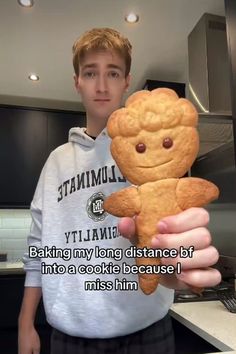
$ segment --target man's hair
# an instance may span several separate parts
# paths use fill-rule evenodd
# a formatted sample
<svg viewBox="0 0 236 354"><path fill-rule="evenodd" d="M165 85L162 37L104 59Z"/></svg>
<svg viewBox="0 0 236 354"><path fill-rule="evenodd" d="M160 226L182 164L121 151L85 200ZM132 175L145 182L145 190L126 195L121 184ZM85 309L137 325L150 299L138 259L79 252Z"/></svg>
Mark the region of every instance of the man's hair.
<svg viewBox="0 0 236 354"><path fill-rule="evenodd" d="M75 42L72 48L73 54L73 64L75 73L78 77L79 73L79 66L84 57L86 53L90 51L105 50L113 50L117 52L125 61L126 68L125 72L125 76L129 75L131 64L131 53L132 47L128 39L115 30L110 28L95 28L86 32L79 38Z"/></svg>

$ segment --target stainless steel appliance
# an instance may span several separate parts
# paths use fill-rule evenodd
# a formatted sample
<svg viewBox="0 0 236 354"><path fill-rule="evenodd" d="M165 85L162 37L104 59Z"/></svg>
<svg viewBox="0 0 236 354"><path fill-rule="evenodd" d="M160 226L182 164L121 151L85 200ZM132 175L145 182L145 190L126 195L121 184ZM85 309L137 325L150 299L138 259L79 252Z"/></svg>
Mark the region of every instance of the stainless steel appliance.
<svg viewBox="0 0 236 354"><path fill-rule="evenodd" d="M188 38L189 70L189 78L186 87L186 95L197 108L199 115L199 121L200 149L198 157L188 174L193 176L207 179L215 183L220 188L220 198L215 202L207 206L210 216L209 228L212 235L212 242L219 250L220 258L216 266L222 274L222 283L213 288L206 288L201 295L193 294L190 290L184 291L176 291L175 302L198 301L208 301L218 299L217 291L227 289L231 292L235 292L236 256L236 182L235 151L234 122L231 109L229 73L229 66L227 42L225 17L208 14L204 14L191 32Z"/></svg>
<svg viewBox="0 0 236 354"><path fill-rule="evenodd" d="M233 132L232 111L230 87L230 69L228 55L226 28L226 22L225 17L205 13L199 20L191 32L188 37L188 83L186 86L186 95L189 100L193 102L199 113L199 130L201 143L200 156L223 145L233 141Z"/></svg>
<svg viewBox="0 0 236 354"><path fill-rule="evenodd" d="M188 302L211 301L215 301L220 299L220 295L223 293L228 294L232 294L235 298L236 292L236 257L227 256L225 255L221 255L219 260L215 267L220 271L222 275L222 279L221 283L214 287L209 287L205 288L201 293L196 293L190 289L182 290L176 290L175 293L174 302L178 303L182 302ZM235 305L236 307L236 302Z"/></svg>
<svg viewBox="0 0 236 354"><path fill-rule="evenodd" d="M189 63L189 82L187 86L187 95L197 108L199 112L200 153L189 174L193 176L207 179L215 183L220 188L220 196L218 200L207 207L210 214L210 222L209 226L213 239L213 243L217 248L221 256L218 266L224 279L235 276L236 270L236 178L235 155L235 140L233 132L233 126L235 123L232 117L230 97L229 68L226 29L226 22L224 17L208 14L204 14L189 35L188 39Z"/></svg>
<svg viewBox="0 0 236 354"><path fill-rule="evenodd" d="M200 19L189 35L188 40L189 81L188 85L189 91L189 98L195 105L200 113L218 116L230 116L232 112L231 104L230 83L229 74L230 76L226 30L226 22L225 17L205 13Z"/></svg>
<svg viewBox="0 0 236 354"><path fill-rule="evenodd" d="M206 288L199 294L193 292L189 289L185 290L177 290L175 291L175 295L174 302L177 303L191 302L210 301L214 301L219 300L218 292L221 291L225 291L233 293L235 292L234 279L235 278L230 278L232 279L222 281L220 284L214 287L210 287Z"/></svg>
<svg viewBox="0 0 236 354"><path fill-rule="evenodd" d="M232 116L230 87L229 72L230 74L228 55L225 17L208 14L204 14L188 36L188 51L189 73L188 83L186 86L186 95L188 99L192 101L199 113L199 122L198 127L200 139L200 149L198 157L189 174L196 177L200 177L208 179L215 183L220 189L220 197L216 203L236 203L236 179L235 156L235 142L233 130L233 126L234 122Z"/></svg>

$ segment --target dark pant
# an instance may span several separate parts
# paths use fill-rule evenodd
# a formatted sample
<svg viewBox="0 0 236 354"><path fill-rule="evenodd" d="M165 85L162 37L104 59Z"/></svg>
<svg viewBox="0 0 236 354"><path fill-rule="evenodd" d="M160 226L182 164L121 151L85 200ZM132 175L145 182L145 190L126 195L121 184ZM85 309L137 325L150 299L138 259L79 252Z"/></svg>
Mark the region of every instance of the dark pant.
<svg viewBox="0 0 236 354"><path fill-rule="evenodd" d="M125 336L115 337L116 338L100 339L95 338L93 339L69 336L55 329L53 329L51 340L51 354L175 354L174 343L174 337L170 315L166 315L163 319L144 329L134 333Z"/></svg>

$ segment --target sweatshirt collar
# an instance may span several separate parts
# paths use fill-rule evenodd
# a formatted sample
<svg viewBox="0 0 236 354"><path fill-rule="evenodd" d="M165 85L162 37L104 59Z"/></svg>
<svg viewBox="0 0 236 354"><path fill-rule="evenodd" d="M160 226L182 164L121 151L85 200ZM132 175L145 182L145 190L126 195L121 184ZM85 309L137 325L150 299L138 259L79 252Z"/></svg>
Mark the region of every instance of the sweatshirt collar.
<svg viewBox="0 0 236 354"><path fill-rule="evenodd" d="M86 128L84 127L82 128L78 127L74 127L76 128L71 128L69 132L69 140L70 142L74 142L84 146L91 147L93 147L97 141L101 139L101 137L107 136L107 130L105 127L102 131L97 137L95 140L94 140L85 133Z"/></svg>

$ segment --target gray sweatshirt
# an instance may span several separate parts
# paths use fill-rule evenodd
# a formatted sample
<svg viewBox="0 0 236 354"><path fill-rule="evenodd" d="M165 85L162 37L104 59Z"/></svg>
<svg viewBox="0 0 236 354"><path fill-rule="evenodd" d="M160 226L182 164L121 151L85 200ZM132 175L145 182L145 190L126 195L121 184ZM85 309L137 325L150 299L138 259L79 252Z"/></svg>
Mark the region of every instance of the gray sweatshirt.
<svg viewBox="0 0 236 354"><path fill-rule="evenodd" d="M120 235L117 228L118 218L104 212L102 205L104 198L113 192L128 186L128 183L122 175L111 156L109 147L111 139L107 136L106 129L94 140L86 135L83 128L72 128L69 133L69 142L59 147L51 153L41 173L31 206L32 224L28 239L29 251L24 257L24 265L26 272L25 287L42 287L44 305L48 322L53 327L70 335L91 338L109 338L129 334L147 327L165 316L173 301L173 291L159 285L156 291L147 297L137 286L138 276L129 271L136 261L128 251L132 249L131 243Z"/></svg>

